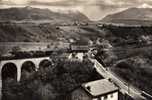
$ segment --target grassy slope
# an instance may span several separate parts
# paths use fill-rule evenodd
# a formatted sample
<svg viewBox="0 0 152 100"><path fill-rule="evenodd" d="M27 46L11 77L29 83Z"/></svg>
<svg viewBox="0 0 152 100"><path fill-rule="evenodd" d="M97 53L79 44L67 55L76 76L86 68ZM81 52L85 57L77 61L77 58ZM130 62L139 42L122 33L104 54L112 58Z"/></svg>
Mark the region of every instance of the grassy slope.
<svg viewBox="0 0 152 100"><path fill-rule="evenodd" d="M152 72L152 51L151 53L152 48L151 44L147 45L145 41L139 42L139 38L140 39L142 35L149 36L150 38L151 34L151 27L124 27L110 26L106 26L106 29L110 30L109 35L107 35L107 38L113 46L112 51L116 57L114 63L118 65L111 67L112 70L121 77L127 81L150 94L152 94ZM123 62L119 66L118 62ZM109 64L113 62L111 62L106 63Z"/></svg>

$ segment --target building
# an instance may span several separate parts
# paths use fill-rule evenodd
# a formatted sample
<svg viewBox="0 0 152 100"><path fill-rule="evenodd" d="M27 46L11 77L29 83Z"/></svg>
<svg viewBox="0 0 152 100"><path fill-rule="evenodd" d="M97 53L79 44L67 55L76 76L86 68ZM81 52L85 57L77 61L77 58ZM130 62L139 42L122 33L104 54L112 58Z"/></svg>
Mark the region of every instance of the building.
<svg viewBox="0 0 152 100"><path fill-rule="evenodd" d="M83 61L84 58L89 50L89 47L86 45L70 45L70 54L68 58L72 60L76 60Z"/></svg>
<svg viewBox="0 0 152 100"><path fill-rule="evenodd" d="M85 53L89 51L89 47L86 45L70 45L70 51L72 52L81 53L79 52L84 53Z"/></svg>
<svg viewBox="0 0 152 100"><path fill-rule="evenodd" d="M69 57L68 58L68 59L75 60L83 61L84 57L86 54L84 53L70 53Z"/></svg>
<svg viewBox="0 0 152 100"><path fill-rule="evenodd" d="M103 79L95 81L82 84L81 87L75 90L71 93L71 97L70 100L118 100L118 87L116 87L113 83L109 82L110 81L106 79Z"/></svg>

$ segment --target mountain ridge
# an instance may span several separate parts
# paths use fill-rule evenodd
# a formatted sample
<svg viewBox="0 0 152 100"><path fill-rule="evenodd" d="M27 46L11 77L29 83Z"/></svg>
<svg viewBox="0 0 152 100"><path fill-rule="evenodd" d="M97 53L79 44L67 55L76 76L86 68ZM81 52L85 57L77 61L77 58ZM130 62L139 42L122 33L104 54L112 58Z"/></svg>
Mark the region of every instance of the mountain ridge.
<svg viewBox="0 0 152 100"><path fill-rule="evenodd" d="M114 23L130 24L136 24L143 25L141 24L146 25L152 24L152 8L137 8L133 7L135 8L129 8L120 12L113 14L108 15L102 19L103 22ZM148 22L149 21L151 22Z"/></svg>
<svg viewBox="0 0 152 100"><path fill-rule="evenodd" d="M70 20L71 21L87 21L89 20L88 17L87 17L83 14L78 11L76 12L72 12L66 13L68 14L58 12L54 12L48 9L43 9L35 8L27 6L28 7L17 8L13 7L15 8L1 9L0 10L0 20L16 20L18 21L27 19L30 20L40 20L44 19L53 20L58 19L66 21Z"/></svg>
<svg viewBox="0 0 152 100"><path fill-rule="evenodd" d="M62 29L58 26L74 25L76 26L80 23L86 22L87 24L90 20L87 17L80 12L78 11L66 13L60 13L51 11L48 9L43 9L28 7L24 7L22 8L14 8L4 9L0 9L0 41L3 42L40 42L57 41L60 39L62 39L62 41L68 41L68 39L75 36L76 37L82 37L77 33L78 31L78 29L76 30L77 32L73 32L72 30L66 31L67 30L66 28Z"/></svg>

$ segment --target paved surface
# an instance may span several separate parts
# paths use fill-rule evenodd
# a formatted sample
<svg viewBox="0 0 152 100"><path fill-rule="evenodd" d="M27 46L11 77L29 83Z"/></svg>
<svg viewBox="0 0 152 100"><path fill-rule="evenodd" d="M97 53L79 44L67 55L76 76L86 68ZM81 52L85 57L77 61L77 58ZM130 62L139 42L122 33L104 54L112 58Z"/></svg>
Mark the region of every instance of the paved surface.
<svg viewBox="0 0 152 100"><path fill-rule="evenodd" d="M132 97L134 100L148 100L143 96L141 95L142 91L136 89L135 87L131 86L125 82L109 70L105 69L96 59L91 59L91 61L95 63L94 67L96 68L97 72L105 78L109 79L109 80L119 87L120 91L123 93L125 93Z"/></svg>

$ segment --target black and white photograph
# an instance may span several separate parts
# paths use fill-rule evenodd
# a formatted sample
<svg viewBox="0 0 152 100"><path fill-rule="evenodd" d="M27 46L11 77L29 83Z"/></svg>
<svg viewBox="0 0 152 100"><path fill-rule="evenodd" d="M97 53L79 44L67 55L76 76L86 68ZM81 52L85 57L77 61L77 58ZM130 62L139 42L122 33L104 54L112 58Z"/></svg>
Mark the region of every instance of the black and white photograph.
<svg viewBox="0 0 152 100"><path fill-rule="evenodd" d="M152 0L0 0L0 100L152 100Z"/></svg>

